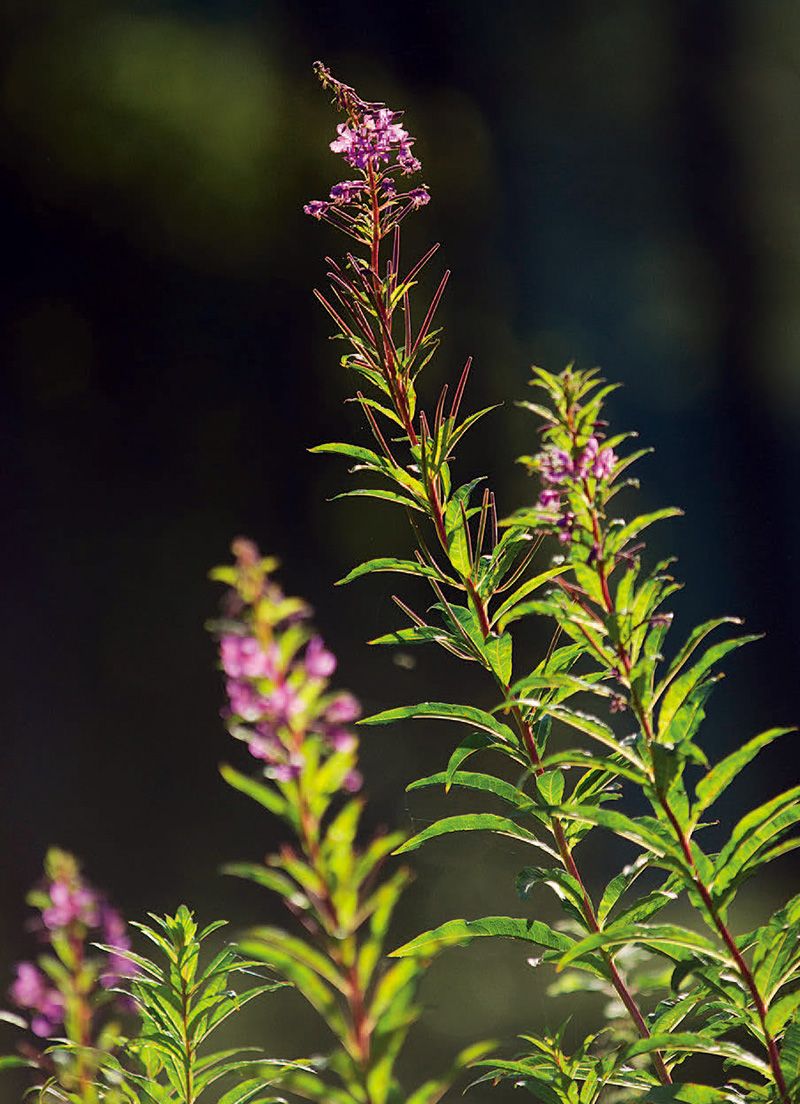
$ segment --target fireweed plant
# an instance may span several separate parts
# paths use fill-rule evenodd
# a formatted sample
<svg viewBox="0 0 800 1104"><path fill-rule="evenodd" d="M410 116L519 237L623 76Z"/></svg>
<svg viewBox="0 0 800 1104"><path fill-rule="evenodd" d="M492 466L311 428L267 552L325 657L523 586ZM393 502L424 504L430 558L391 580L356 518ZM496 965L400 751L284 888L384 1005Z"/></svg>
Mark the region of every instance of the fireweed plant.
<svg viewBox="0 0 800 1104"><path fill-rule="evenodd" d="M273 576L277 561L262 556L251 542L240 538L233 544L235 564L214 569L212 577L228 585L222 619L210 626L219 639L220 664L226 677L228 704L224 712L231 735L244 743L261 768L257 777L229 766L221 768L225 780L284 822L294 839L260 863L235 863L226 872L252 881L278 894L300 925L299 935L263 925L247 933L241 943L244 953L268 965L293 984L324 1021L337 1042L331 1053L308 1068L286 1069L280 1087L320 1104L436 1104L462 1066L486 1053L486 1046L473 1046L458 1057L447 1075L427 1081L408 1095L398 1083L394 1066L419 1011L416 994L427 963L425 955L387 964L383 949L392 915L410 875L403 866L382 877L383 862L404 839L403 833L379 834L359 846L356 838L364 806L357 762L358 741L350 726L362 713L354 695L331 689L337 659L310 626L311 610L302 599L286 597Z"/></svg>
<svg viewBox="0 0 800 1104"><path fill-rule="evenodd" d="M459 484L451 471L455 447L486 410L460 418L470 360L451 390L444 386L430 415L417 404L417 379L439 344L433 321L449 275L445 273L431 299L417 307L418 277L437 249L436 245L402 272L399 223L429 199L427 189L402 183L421 168L400 113L362 99L318 63L317 74L345 117L331 146L356 174L304 209L346 233L356 244L340 263L328 258L330 295L317 294L345 347L341 363L364 382L356 393L377 448L333 442L311 450L349 456L355 473L378 476L345 493L387 500L407 512L415 542L413 559L375 558L350 571L343 584L374 571L416 576L432 587L434 602L423 615L395 596L411 624L373 642L405 646L430 642L486 670L499 697L492 712L461 703L428 702L383 712L360 723L384 724L407 718L450 719L470 729L443 771L410 787L456 786L492 795L505 812L449 816L430 825L397 849L406 853L445 833L489 830L532 847L539 861L522 870L516 887L525 901L542 886L553 890L566 918L557 928L532 918L499 916L449 922L393 952L404 961L487 936L510 937L537 946L535 964L552 963L560 973L555 990L597 989L612 995L621 1014L568 1055L561 1033L527 1039L528 1049L520 1058L481 1060L483 1082L509 1078L546 1103L592 1104L597 1100L797 1102L800 1098L800 897L794 898L757 930L735 935L730 916L738 888L747 878L799 843L786 836L800 819L800 786L743 815L717 854L699 843L707 810L759 751L788 730L776 728L753 738L712 768L696 738L722 658L754 637L741 635L706 647L707 636L735 619L720 618L695 628L669 660L661 652L672 618L662 605L678 587L666 563L644 568L641 535L653 522L680 512L666 509L625 522L607 510L641 453L619 454L629 434L608 436L601 412L609 388L593 372L535 373L534 384L545 391L545 402L524 404L545 423L543 449L524 461L543 481L537 503L499 523L494 494L478 478ZM580 867L579 845L595 829L613 832L638 852L605 887L590 886ZM551 618L555 629L549 652L528 675L514 671L514 625L531 614ZM697 1053L722 1060L719 1086L682 1080L684 1060ZM647 800L651 813L635 817L606 808L628 790ZM679 898L696 912L699 925L652 921ZM550 750L553 722L596 746ZM465 761L480 752L487 765L483 771L464 770ZM607 719L587 712L593 698L606 707ZM539 548L551 557L545 569L533 567Z"/></svg>
<svg viewBox="0 0 800 1104"><path fill-rule="evenodd" d="M284 983L257 978L257 984L236 991L233 981L241 975L252 975L258 964L244 959L234 944L226 944L216 953L204 954L203 942L226 923L218 920L199 930L192 911L181 905L173 916L151 916L152 925L133 924L156 948L155 957L145 957L129 950L124 952L132 999L141 1020L141 1031L123 1045L120 1058L108 1052L97 1053L97 1064L104 1080L98 1085L99 1101L123 1104L194 1104L214 1099L220 1104L283 1104L270 1087L283 1069L294 1064L262 1057L256 1048L209 1049L209 1040L223 1023L253 999L282 987Z"/></svg>
<svg viewBox="0 0 800 1104"><path fill-rule="evenodd" d="M98 1057L115 1047L123 1020L132 1018L131 998L120 991L122 975L130 972L124 956L131 946L128 928L120 913L86 881L74 856L54 848L46 854L43 879L27 898L37 914L29 926L41 949L35 960L19 962L8 996L16 1012L2 1015L26 1032L19 1046L20 1057L0 1059L0 1067L23 1065L37 1070L40 1084L48 1086L50 1099L62 1098L92 1104L97 1100ZM102 951L94 943L103 942Z"/></svg>
<svg viewBox="0 0 800 1104"><path fill-rule="evenodd" d="M256 997L286 985L258 975L258 984L236 990L233 977L262 970L261 963L246 960L231 942L201 963L201 944L226 922L217 920L199 931L192 912L182 905L173 916L151 916L152 925L130 923L161 952L155 959L133 952L127 926L106 900L86 883L73 856L52 848L46 858L46 881L29 896L42 915L36 924L54 953L41 954L37 964L20 962L9 996L25 1016L3 1013L3 1018L31 1031L41 1045L21 1044L19 1057L0 1057L0 1069L26 1066L38 1071L38 1082L29 1094L45 1104L194 1104L214 1098L220 1104L283 1104L269 1088L286 1069L301 1068L295 1062L263 1057L257 1047L209 1051L209 1038L229 1018ZM110 944L88 941L91 936L114 941Z"/></svg>

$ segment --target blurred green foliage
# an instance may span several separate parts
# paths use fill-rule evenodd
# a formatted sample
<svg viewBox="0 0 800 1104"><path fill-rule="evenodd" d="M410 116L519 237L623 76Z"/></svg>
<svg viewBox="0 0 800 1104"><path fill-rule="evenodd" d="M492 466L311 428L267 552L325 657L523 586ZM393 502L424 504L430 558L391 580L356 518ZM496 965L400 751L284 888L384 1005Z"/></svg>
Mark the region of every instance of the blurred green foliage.
<svg viewBox="0 0 800 1104"><path fill-rule="evenodd" d="M443 309L445 360L476 356L471 410L518 394L532 359L556 370L573 357L626 381L612 414L658 447L643 505L679 500L688 510L677 539L691 599L676 610L695 620L732 608L769 633L744 681L715 708L710 726L721 734L732 719L753 731L797 708L777 675L796 666L800 588L792 568L800 538L800 518L793 508L798 464L800 293L800 154L794 126L800 96L798 11L790 0L644 5L635 0L470 4L438 0L399 16L389 5L322 2L10 0L0 9L0 180L5 260L0 353L10 381L2 425L7 541L3 778L0 936L6 970L22 950L23 893L49 841L74 848L132 914L192 899L203 913L269 923L261 898L214 879L213 869L263 835L261 820L220 789L215 764L221 753L213 659L201 628L212 600L204 572L240 529L280 552L343 658L344 676L375 710L403 701L450 697L462 678L455 664L421 673L363 647L388 620L382 585L364 582L358 601L328 586L368 552L360 503L333 510L322 501L340 487L337 466L303 452L357 413L339 408L345 389L308 290L323 274L319 228L304 223L299 206L333 179L328 108L309 72L318 55L356 86L409 111L434 200L409 237L409 249L441 236L454 275ZM493 980L479 995L460 956L435 964L421 995L431 1003L413 1060L423 1065L468 1039L545 1025L540 988L513 948L477 946L464 953ZM485 899L514 901L512 843L445 841L419 860L397 939L454 915L480 915ZM444 745L433 727L366 740L363 768L381 820L425 819L425 802L400 796L406 780L441 767ZM511 458L530 449L529 424L508 409L493 416L463 455L464 469L489 471L511 510L531 492ZM275 996L264 1033L280 1054L314 1033L294 996ZM188 855L175 822L199 807L209 811L203 844ZM149 824L136 825L128 810L146 794ZM380 548L391 543L393 520L387 512Z"/></svg>

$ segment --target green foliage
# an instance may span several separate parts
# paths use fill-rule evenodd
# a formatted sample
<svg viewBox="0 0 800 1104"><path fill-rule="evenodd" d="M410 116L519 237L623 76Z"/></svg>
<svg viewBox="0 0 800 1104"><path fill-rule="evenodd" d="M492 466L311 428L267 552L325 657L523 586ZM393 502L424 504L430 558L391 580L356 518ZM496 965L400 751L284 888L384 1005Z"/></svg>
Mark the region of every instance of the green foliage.
<svg viewBox="0 0 800 1104"><path fill-rule="evenodd" d="M68 1099L84 1104L97 1104L96 1076L102 1065L118 1047L123 1023L133 1029L134 1017L127 1011L125 995L111 988L118 979L121 951L129 945L127 926L118 911L86 879L74 855L52 846L45 855L43 876L26 900L38 914L30 925L39 936L36 961L18 963L17 976L8 993L18 1012L0 1012L0 1019L25 1032L19 1043L20 1056L0 1057L0 1070L27 1068L35 1072L35 1092L49 1100ZM102 948L95 942L101 937L116 945ZM110 1095L108 1104L116 1104L116 1096Z"/></svg>
<svg viewBox="0 0 800 1104"><path fill-rule="evenodd" d="M390 963L385 955L392 917L411 874L402 866L384 875L386 859L405 842L402 833L387 833L359 842L359 825L365 802L358 796L357 739L334 717L344 701L351 717L357 713L352 697L331 692L323 669L331 673L336 661L323 649L324 668L317 667L310 642L302 656L298 648L315 639L319 664L321 641L304 628L299 635L297 613L283 617L285 608L308 610L304 603L287 603L269 577L275 562L262 559L246 541L236 543L237 564L214 573L235 591L226 604L237 616L214 627L223 636L222 651L243 647L250 670L272 674L251 678L265 705L253 728L234 717L230 732L266 761L258 779L227 765L221 769L226 781L290 827L293 839L261 863L235 863L224 868L227 874L247 879L279 895L302 926L296 935L275 927L258 926L245 933L241 946L250 959L266 964L293 985L326 1024L334 1040L331 1052L299 1067L282 1069L277 1077L281 1088L307 1100L336 1104L435 1104L463 1065L487 1048L465 1052L448 1072L407 1094L395 1071L409 1031L421 1013L416 994L428 961L426 956ZM280 729L269 712L268 695L288 686L297 697L289 721ZM372 561L364 570L385 570L387 561ZM267 730L273 734L265 752L260 741ZM282 741L291 758L283 759L277 741ZM489 726L499 725L487 715Z"/></svg>
<svg viewBox="0 0 800 1104"><path fill-rule="evenodd" d="M235 975L253 975L256 964L242 958L235 947L228 944L203 963L200 945L225 922L215 922L199 930L190 910L182 905L173 916L152 916L153 925L135 925L158 950L153 958L129 951L123 952L130 965L130 991L141 1020L141 1030L135 1038L117 1041L122 1050L119 1057L100 1049L94 1054L98 1077L93 1086L97 1100L107 1104L187 1104L214 1099L220 1104L272 1104L278 1100L269 1088L276 1074L286 1068L287 1063L257 1056L252 1049L210 1050L209 1039L225 1021L258 996L282 987L282 982L263 981L236 993L231 986ZM64 1092L52 1081L41 1090L42 1100L65 1100L77 1104L86 1099L78 1092ZM74 1045L71 1049L83 1052L86 1048Z"/></svg>
<svg viewBox="0 0 800 1104"><path fill-rule="evenodd" d="M784 730L770 730L712 767L698 739L710 693L721 677L720 663L755 636L730 636L707 646L707 638L734 619L720 617L696 628L669 661L663 649L673 619L665 604L679 588L668 560L646 568L643 539L653 525L681 515L672 507L616 518L609 510L619 493L637 482L629 473L646 449L619 455L631 434L608 435L602 405L613 389L593 371L532 372L539 401L522 404L541 421L542 448L520 461L543 482L538 499L500 523L494 496L481 477L459 482L454 445L487 411L459 420L470 363L426 413L419 397L420 373L439 343L432 322L449 276L446 272L430 302L411 311L411 293L434 248L402 275L399 222L380 191L383 168L378 166L359 189L352 228L333 207L326 217L364 245L366 254L330 268L332 302L318 294L347 350L341 362L370 393L356 392L378 451L339 442L313 450L347 456L359 485L348 492L403 506L413 533L413 555L380 556L354 568L342 583L379 571L431 588L434 603L415 607L404 597L393 597L409 623L372 641L382 645L433 645L486 671L497 705L431 702L385 710L363 723L385 724L414 719L451 720L467 728L443 770L411 787L459 788L503 804L502 813L462 813L437 819L400 848L406 852L452 832L498 831L551 864L525 867L518 879L519 895L528 906L542 886L554 892L567 918L564 933L523 916L449 921L400 948L401 961L469 942L478 935L540 942L541 960L559 968L558 992L567 993L576 973L626 1011L568 1056L562 1035L526 1039L531 1052L515 1060L488 1059L482 1081L511 1078L545 1103L593 1104L601 1098L704 1102L722 1100L792 1104L800 1084L796 952L800 931L790 907L766 923L762 937L734 935L728 919L743 881L796 846L800 791L796 787L744 814L717 855L701 846L704 814L760 751ZM590 832L613 833L632 860L599 894L580 868L578 850ZM553 628L552 646L534 666L523 657L514 630L525 616L547 617ZM719 1086L679 1081L686 1057L699 1052L718 1062ZM776 941L777 988L767 989L755 961L771 938ZM331 81L340 105L364 107L351 91ZM533 563L543 542L550 543L550 562ZM480 771L463 769L474 756L480 756Z"/></svg>

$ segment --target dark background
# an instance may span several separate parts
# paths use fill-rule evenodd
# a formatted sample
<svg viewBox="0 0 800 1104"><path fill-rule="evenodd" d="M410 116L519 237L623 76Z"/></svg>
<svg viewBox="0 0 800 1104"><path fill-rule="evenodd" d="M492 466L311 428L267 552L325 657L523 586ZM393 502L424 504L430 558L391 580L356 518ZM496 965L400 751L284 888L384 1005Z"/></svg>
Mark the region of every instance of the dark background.
<svg viewBox="0 0 800 1104"><path fill-rule="evenodd" d="M659 531L655 552L677 552L688 591L674 603L682 624L731 610L768 638L728 665L733 675L712 708L705 744L715 756L769 724L795 722L800 597L796 487L800 449L800 8L790 0L561 2L297 3L6 0L0 7L0 183L2 426L3 543L2 734L0 741L0 978L29 950L23 898L51 841L81 854L90 877L134 917L188 900L206 919L222 915L239 924L281 917L272 899L216 875L222 861L258 857L281 837L273 824L217 779L217 762L235 754L220 724L221 687L204 625L219 597L205 575L241 531L282 557L286 587L311 599L343 678L370 709L453 694L488 704L489 688L430 653L409 671L363 641L398 622L381 579L336 591L330 584L361 558L407 547L402 520L377 503L324 501L348 483L344 464L305 451L320 440L364 438L311 287L323 278L323 253L343 248L331 230L302 216L301 204L338 180L339 162L326 150L336 121L310 70L318 56L365 95L405 109L434 199L411 228L413 247L443 239L442 262L455 270L441 316L449 332L427 384L427 398L474 353L471 407L506 401L463 451L461 477L490 473L506 510L534 493L512 460L533 447L533 423L509 402L523 394L531 360L555 370L572 358L625 383L609 408L617 426L638 428L657 454L642 467L641 506L684 505L688 517ZM542 985L518 947L497 944L445 955L429 977L425 1025L409 1053L410 1082L472 1038L553 1025L567 1012L562 1001L542 1008ZM453 916L519 911L512 875L525 859L510 842L456 842L422 852L396 939ZM404 798L405 782L444 763L454 733L436 725L370 732L362 743L373 824L423 819L442 804ZM251 1032L273 1052L304 1053L325 1041L295 995L275 997ZM791 737L754 767L737 797L753 801L796 779L796 741ZM798 880L790 858L746 898L737 921L745 929ZM592 879L614 872L599 853Z"/></svg>

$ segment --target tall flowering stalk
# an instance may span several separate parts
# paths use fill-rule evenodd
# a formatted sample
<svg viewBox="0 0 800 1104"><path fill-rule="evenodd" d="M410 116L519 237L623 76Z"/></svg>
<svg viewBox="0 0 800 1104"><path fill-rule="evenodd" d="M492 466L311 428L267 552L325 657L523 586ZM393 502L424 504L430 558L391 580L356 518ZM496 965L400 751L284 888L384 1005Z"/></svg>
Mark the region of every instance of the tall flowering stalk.
<svg viewBox="0 0 800 1104"><path fill-rule="evenodd" d="M331 146L359 175L332 190L329 200L308 204L305 211L342 229L362 247L339 263L328 258L330 294L316 293L346 348L341 364L361 378L372 393L356 392L378 449L336 442L311 450L344 455L356 462L352 472L377 477L345 493L388 501L407 512L416 545L412 559L377 557L353 569L342 583L376 571L424 578L436 600L424 617L396 595L394 600L412 623L373 642L404 645L434 642L456 657L482 667L505 700L513 683L514 641L510 626L530 609L531 596L567 569L561 564L537 571L530 569L542 537L520 526L500 531L494 494L479 477L458 485L451 466L457 445L487 410L460 417L471 359L451 386L445 384L430 414L418 406L417 379L439 344L435 316L450 274L445 271L431 299L417 306L418 277L437 251L435 245L402 272L400 222L415 208L428 202L428 189L402 191L397 182L421 167L399 113L363 100L318 63L317 74L346 118ZM464 830L488 830L516 839L559 863L558 884L570 886L570 907L579 923L593 933L601 930L602 919L573 853L589 826L574 826L552 811L564 776L542 766L546 738L523 707L515 704L504 719L468 704L436 702L389 711L364 723L383 723L408 717L448 719L468 726L471 731L453 754L447 772L428 781L493 792L512 814L448 817L403 846L409 851L435 835ZM585 968L618 996L637 1035L646 1042L657 1080L668 1086L672 1079L660 1050L649 1046L651 1031L630 984L610 952L602 948L585 961ZM572 944L568 937L537 921L497 917L462 923L450 941L463 943L482 935L510 936L541 945L550 957ZM485 774L460 769L469 756L484 749L500 749L531 777L537 798ZM598 805L611 799L603 772L587 767L582 785L585 800ZM548 660L550 671L567 667L572 653L556 648ZM531 817L550 842L515 822L521 813ZM561 687L552 693L557 701L569 697L577 688Z"/></svg>
<svg viewBox="0 0 800 1104"><path fill-rule="evenodd" d="M282 1078L280 1084L306 1099L332 1104L436 1104L461 1065L483 1053L483 1047L469 1048L447 1076L427 1082L406 1096L393 1071L408 1032L420 1013L415 996L426 965L425 957L387 965L382 954L393 911L410 877L403 867L384 878L380 872L386 857L404 840L401 833L378 835L360 847L356 841L364 800L357 795L363 782L357 766L358 741L350 726L362 713L354 696L330 687L337 660L309 624L310 608L300 599L286 597L272 576L277 561L263 558L251 542L241 539L234 543L235 564L215 569L211 577L228 584L223 619L215 624L228 699L225 715L230 732L261 765L259 779L226 765L221 772L229 783L285 822L295 839L260 863L235 863L226 870L276 892L302 927L302 936L263 926L248 933L241 943L245 953L268 964L293 983L324 1020L337 1042L332 1054L316 1063L319 1070L291 1069Z"/></svg>
<svg viewBox="0 0 800 1104"><path fill-rule="evenodd" d="M663 1048L671 1063L695 1049L716 1053L747 1072L735 1081L748 1100L796 1101L800 1095L800 894L754 931L737 936L728 919L740 886L772 861L800 846L800 838L789 836L800 820L800 786L795 786L740 817L719 851L710 852L697 841L709 809L757 754L791 729L773 728L753 738L711 768L697 740L707 698L719 678L718 665L727 655L757 637L742 634L705 647L706 638L736 618L717 618L696 627L668 662L661 653L673 616L662 607L678 586L664 562L647 571L643 568L641 535L652 523L680 512L669 508L629 520L609 516L609 503L631 481L624 476L642 452L619 459L615 452L626 435L604 440L603 399L610 389L593 373L567 370L557 377L537 368L533 383L545 393L546 404L526 404L542 419L544 448L533 458L522 458L543 483L535 509L519 511L509 522L509 531L549 530L558 534L570 572L546 600L548 611L576 647L575 663L590 695L600 695L623 720L624 736L605 722L541 700L540 690L556 688L559 679L524 679L512 689L512 700L532 716L551 715L600 742L607 772L626 779L647 798L652 815L635 817L585 806L581 800L559 798L561 814L573 824L600 825L639 848L636 869L664 870L666 876L647 901L588 934L562 957L561 966L598 950L636 945L661 953L674 965L673 984L677 1000L668 1013L667 1028L693 1019L694 1031L673 1036L661 1028ZM646 922L682 892L710 933ZM738 1049L724 1040L745 1035L756 1053ZM563 765L584 758L568 752L558 758Z"/></svg>
<svg viewBox="0 0 800 1104"><path fill-rule="evenodd" d="M38 1041L27 1040L19 1046L26 1063L38 1069L46 1080L50 1099L65 1098L85 1104L94 1104L98 1100L96 1084L99 1057L111 1051L117 1044L120 1031L119 1015L132 1012L129 1000L118 991L122 975L130 973L125 956L130 947L128 928L119 912L86 881L74 856L54 848L47 852L43 881L29 894L28 901L38 913L30 926L43 949L34 961L19 962L8 996L16 1010L15 1020ZM94 946L99 941L105 945L103 951Z"/></svg>

